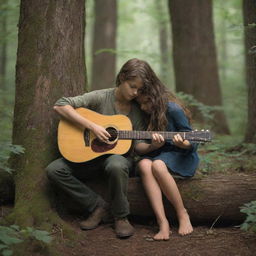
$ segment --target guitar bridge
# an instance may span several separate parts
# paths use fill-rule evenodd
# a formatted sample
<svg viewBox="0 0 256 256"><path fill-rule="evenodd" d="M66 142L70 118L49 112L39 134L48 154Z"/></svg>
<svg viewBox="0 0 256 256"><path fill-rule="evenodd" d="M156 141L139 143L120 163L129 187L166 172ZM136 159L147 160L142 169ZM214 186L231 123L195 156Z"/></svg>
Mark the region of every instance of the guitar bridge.
<svg viewBox="0 0 256 256"><path fill-rule="evenodd" d="M87 129L85 129L84 132L84 138L85 146L88 147L90 146L90 131Z"/></svg>

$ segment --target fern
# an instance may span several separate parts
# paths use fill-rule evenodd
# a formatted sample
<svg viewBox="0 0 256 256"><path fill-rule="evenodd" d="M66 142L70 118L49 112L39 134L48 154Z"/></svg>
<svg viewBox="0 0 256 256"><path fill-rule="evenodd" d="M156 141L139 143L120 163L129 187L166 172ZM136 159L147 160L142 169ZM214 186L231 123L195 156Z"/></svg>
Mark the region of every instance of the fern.
<svg viewBox="0 0 256 256"><path fill-rule="evenodd" d="M249 203L245 204L242 206L240 211L243 213L245 213L247 216L245 220L240 226L241 229L245 231L251 231L255 233L256 233L256 201L252 201Z"/></svg>

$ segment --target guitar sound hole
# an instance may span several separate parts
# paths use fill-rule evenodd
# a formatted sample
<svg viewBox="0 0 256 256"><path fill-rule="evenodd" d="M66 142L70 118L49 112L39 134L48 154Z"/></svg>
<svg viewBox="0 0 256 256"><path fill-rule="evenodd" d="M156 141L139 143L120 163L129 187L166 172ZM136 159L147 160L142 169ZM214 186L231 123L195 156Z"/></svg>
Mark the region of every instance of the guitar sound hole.
<svg viewBox="0 0 256 256"><path fill-rule="evenodd" d="M117 139L118 133L116 129L112 127L109 127L105 129L107 130L107 131L111 136L109 139L110 142L115 141Z"/></svg>

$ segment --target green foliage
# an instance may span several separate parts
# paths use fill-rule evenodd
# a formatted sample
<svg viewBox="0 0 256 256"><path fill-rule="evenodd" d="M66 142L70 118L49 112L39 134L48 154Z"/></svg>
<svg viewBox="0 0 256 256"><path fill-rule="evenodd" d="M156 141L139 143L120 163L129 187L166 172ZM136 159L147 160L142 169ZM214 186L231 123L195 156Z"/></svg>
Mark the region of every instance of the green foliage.
<svg viewBox="0 0 256 256"><path fill-rule="evenodd" d="M18 243L20 243L23 241L18 237L18 233L15 227L13 226L8 227L0 226L0 250L3 256L7 256L12 255L12 253L11 246Z"/></svg>
<svg viewBox="0 0 256 256"><path fill-rule="evenodd" d="M26 229L18 230L22 235L25 239L35 239L39 241L41 241L45 243L50 243L52 239L50 235L47 231L37 230L31 227L27 227Z"/></svg>
<svg viewBox="0 0 256 256"><path fill-rule="evenodd" d="M20 227L16 225L13 225L9 227L4 226L0 226L0 252L1 252L3 256L9 256L13 254L12 247L19 243L21 243L30 240L37 240L44 243L48 243L47 244L51 242L52 238L48 232L34 229L35 228L28 227L24 229L20 229Z"/></svg>
<svg viewBox="0 0 256 256"><path fill-rule="evenodd" d="M0 124L0 131L1 129L0 138L0 169L1 169L10 173L14 170L8 167L8 160L11 153L15 154L19 154L24 153L24 149L22 146L16 145L12 145L10 141L11 141L12 125L13 110L12 109L14 99L13 98L14 94L9 91L0 90L0 117L1 115Z"/></svg>
<svg viewBox="0 0 256 256"><path fill-rule="evenodd" d="M243 213L245 213L247 216L243 224L240 225L240 228L245 231L251 231L256 233L256 201L252 201L249 203L245 204L242 206L240 211Z"/></svg>
<svg viewBox="0 0 256 256"><path fill-rule="evenodd" d="M11 143L5 142L7 143L1 143L0 154L0 169L1 169L10 173L14 171L14 170L8 167L8 160L11 153L16 154L20 154L24 153L24 148L22 146L18 145L12 145Z"/></svg>
<svg viewBox="0 0 256 256"><path fill-rule="evenodd" d="M242 138L235 136L214 136L213 140L212 142L199 147L200 160L200 165L197 173L205 174L209 174L211 172L219 172L223 173L232 172L245 172L249 173L251 172L255 172L256 158L256 148L254 144L241 143Z"/></svg>
<svg viewBox="0 0 256 256"><path fill-rule="evenodd" d="M226 157L224 144L221 143L221 140L217 140L219 139L215 137L213 142L199 147L200 161L200 165L198 171L200 173L204 174L208 174L213 171L221 170L225 169L223 165L224 165L228 162L223 162L222 159ZM218 169L216 169L216 165L219 165Z"/></svg>
<svg viewBox="0 0 256 256"><path fill-rule="evenodd" d="M182 93L184 92L180 92L176 93L177 96L190 107L196 107L198 110L202 115L205 121L209 121L213 119L213 111L219 110L223 109L219 106L212 106L206 105L201 102L200 102L193 97L193 95Z"/></svg>

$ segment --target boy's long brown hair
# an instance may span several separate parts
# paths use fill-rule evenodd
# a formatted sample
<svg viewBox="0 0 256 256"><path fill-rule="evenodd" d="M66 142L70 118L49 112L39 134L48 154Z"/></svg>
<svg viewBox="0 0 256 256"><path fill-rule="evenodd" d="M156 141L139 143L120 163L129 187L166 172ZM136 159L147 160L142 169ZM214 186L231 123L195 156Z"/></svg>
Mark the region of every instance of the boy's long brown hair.
<svg viewBox="0 0 256 256"><path fill-rule="evenodd" d="M148 118L149 122L147 130L152 131L165 131L168 123L166 115L168 103L171 101L176 103L181 106L184 111L186 116L190 120L191 116L190 112L180 100L171 92L167 88L160 80L150 66L146 61L141 60L134 58L136 59L131 59L124 64L116 78L116 86L118 86L123 82L127 80L131 80L138 77L142 79L143 83L143 86L139 93L144 96L148 97L152 104L152 108L150 114Z"/></svg>

